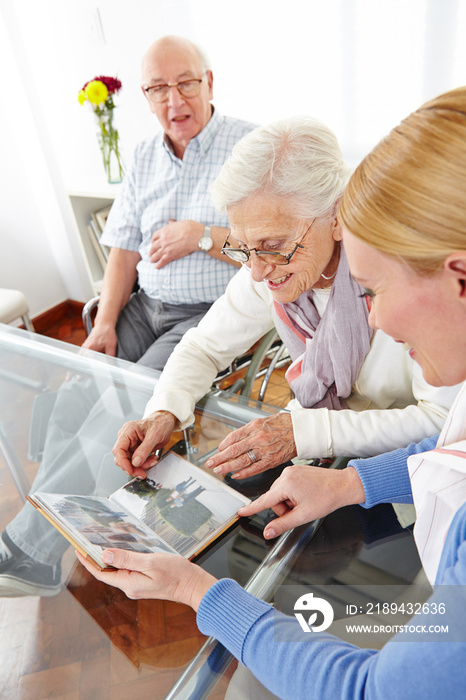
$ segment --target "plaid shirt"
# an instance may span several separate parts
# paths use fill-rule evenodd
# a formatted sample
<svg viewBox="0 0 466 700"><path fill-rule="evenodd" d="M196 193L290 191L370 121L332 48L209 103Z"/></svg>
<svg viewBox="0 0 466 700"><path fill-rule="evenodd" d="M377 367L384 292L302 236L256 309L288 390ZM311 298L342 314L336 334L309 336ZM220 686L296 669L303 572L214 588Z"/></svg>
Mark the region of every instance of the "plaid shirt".
<svg viewBox="0 0 466 700"><path fill-rule="evenodd" d="M200 251L174 261L159 269L149 262L149 251L153 232L168 224L170 219L179 220L189 219L209 225L228 227L228 218L224 215L219 215L212 204L209 189L236 142L253 129L255 125L236 119L222 116L216 110L204 129L190 141L181 160L175 156L161 133L140 143L136 148L131 167L125 178L121 192L114 202L101 240L104 245L140 252L141 260L137 265L139 286L152 298L171 304L214 302L222 293L237 269Z"/></svg>

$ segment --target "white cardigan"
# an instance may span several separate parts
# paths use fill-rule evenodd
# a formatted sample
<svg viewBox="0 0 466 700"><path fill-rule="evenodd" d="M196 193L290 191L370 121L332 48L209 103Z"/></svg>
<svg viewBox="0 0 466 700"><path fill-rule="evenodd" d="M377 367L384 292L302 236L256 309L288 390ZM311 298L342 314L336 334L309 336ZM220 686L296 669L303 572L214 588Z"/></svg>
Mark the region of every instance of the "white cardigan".
<svg viewBox="0 0 466 700"><path fill-rule="evenodd" d="M416 442L439 432L460 386L435 388L425 382L419 367L410 357L404 347L379 330L373 334L371 347L347 401L348 409L337 411L324 408L310 409L302 408L295 399L287 407L291 412L298 458L330 457L346 455L368 457ZM172 353L146 407L145 416L157 410L168 410L177 417L182 429L192 423L195 403L208 391L218 372L228 366L233 359L247 350L274 325L272 315L273 299L265 283L253 281L247 268L243 267L231 280L224 295L216 301L197 327L190 329ZM328 298L325 292L316 294L320 314Z"/></svg>

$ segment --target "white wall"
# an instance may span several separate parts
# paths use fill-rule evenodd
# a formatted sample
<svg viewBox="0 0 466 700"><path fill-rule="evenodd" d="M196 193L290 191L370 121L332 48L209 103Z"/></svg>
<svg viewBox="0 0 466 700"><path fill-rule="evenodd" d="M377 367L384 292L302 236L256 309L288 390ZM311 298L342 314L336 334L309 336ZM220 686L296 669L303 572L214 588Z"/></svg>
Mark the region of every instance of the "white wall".
<svg viewBox="0 0 466 700"><path fill-rule="evenodd" d="M214 70L214 102L220 111L261 123L297 113L313 114L335 129L347 158L355 164L395 123L426 99L466 81L466 0L234 0L93 0L1 0L0 5L0 64L2 68L2 109L0 115L0 147L4 166L0 181L0 286L17 286L27 293L34 315L65 298L85 300L91 294L67 202L66 191L105 189L105 185L92 114L77 102L77 92L84 82L99 74L117 75L123 82L116 118L124 154L128 161L135 143L158 127L139 89L140 60L148 44L167 32L188 36L202 44L210 55ZM103 31L103 40L94 34L89 20L98 9Z"/></svg>
<svg viewBox="0 0 466 700"><path fill-rule="evenodd" d="M0 170L0 286L8 288L19 288L26 294L34 311L40 311L66 297L65 287L58 272L33 191L34 183L29 180L28 164L23 157L16 133L6 111L0 108L0 144L3 166ZM32 303L37 296L41 296L38 304Z"/></svg>

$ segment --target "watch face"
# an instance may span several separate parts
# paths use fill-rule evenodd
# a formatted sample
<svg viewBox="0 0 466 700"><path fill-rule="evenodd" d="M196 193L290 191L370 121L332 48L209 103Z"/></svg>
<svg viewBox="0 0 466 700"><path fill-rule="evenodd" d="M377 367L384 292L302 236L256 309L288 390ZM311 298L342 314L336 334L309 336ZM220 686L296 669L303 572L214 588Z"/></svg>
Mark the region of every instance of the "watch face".
<svg viewBox="0 0 466 700"><path fill-rule="evenodd" d="M208 251L212 248L213 244L213 240L209 237L202 237L199 242L199 248L203 251L207 252Z"/></svg>

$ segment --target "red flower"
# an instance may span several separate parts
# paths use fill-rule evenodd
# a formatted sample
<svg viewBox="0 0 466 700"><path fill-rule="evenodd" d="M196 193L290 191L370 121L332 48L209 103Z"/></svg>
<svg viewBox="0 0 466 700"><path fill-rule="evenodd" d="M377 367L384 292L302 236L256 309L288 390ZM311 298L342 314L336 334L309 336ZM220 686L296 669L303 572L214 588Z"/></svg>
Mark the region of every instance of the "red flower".
<svg viewBox="0 0 466 700"><path fill-rule="evenodd" d="M116 93L121 89L122 85L121 81L119 79L107 76L96 76L93 80L100 81L105 84L107 88L110 95ZM90 81L88 81L83 85L82 90L84 90Z"/></svg>

